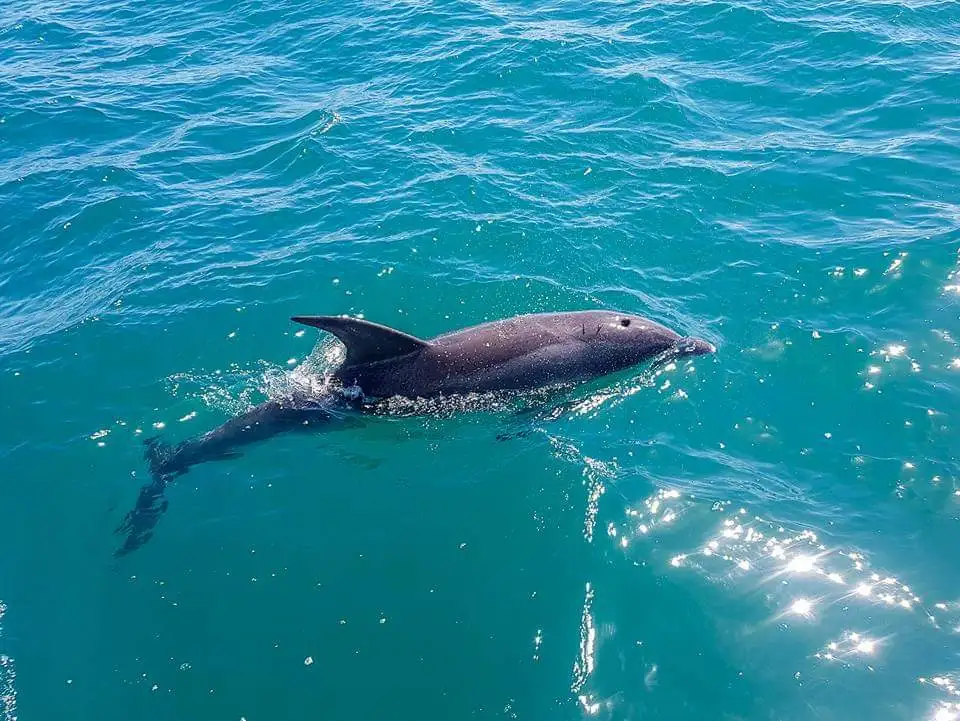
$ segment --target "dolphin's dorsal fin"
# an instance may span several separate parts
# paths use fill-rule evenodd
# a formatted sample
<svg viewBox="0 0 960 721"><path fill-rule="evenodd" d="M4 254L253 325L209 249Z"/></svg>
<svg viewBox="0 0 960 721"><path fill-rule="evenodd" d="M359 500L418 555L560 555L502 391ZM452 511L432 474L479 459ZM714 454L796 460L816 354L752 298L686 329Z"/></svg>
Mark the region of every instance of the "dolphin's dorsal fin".
<svg viewBox="0 0 960 721"><path fill-rule="evenodd" d="M428 342L394 329L367 321L347 317L331 316L294 316L292 321L321 329L334 335L346 346L345 366L359 365L381 361L419 351L428 346Z"/></svg>

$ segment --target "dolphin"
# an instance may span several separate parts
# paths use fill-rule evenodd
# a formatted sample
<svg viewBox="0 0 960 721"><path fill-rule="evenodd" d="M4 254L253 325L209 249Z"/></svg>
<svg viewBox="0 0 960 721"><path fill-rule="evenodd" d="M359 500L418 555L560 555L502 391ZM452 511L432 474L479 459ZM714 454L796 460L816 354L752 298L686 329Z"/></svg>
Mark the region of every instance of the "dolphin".
<svg viewBox="0 0 960 721"><path fill-rule="evenodd" d="M648 318L615 311L588 310L567 312L527 314L476 325L425 340L381 324L344 316L295 316L290 320L333 334L346 348L345 358L319 392L297 390L269 400L199 436L174 445L163 444L156 438L148 438L144 455L149 464L151 479L141 490L136 504L116 530L128 536L115 555L124 555L145 544L168 505L164 493L167 483L198 463L239 457L238 448L290 431L313 431L351 412L369 413L382 401L397 397L415 400L505 391L519 392L582 383L655 359L662 360L713 353L717 348L703 339L684 336Z"/></svg>

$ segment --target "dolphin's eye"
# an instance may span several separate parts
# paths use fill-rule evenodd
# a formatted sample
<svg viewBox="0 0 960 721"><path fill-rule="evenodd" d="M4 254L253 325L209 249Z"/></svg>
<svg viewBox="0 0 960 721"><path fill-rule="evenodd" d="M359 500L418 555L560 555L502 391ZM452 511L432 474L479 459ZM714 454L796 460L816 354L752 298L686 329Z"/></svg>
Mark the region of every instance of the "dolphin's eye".
<svg viewBox="0 0 960 721"><path fill-rule="evenodd" d="M623 327L629 327L631 323L630 319L625 318L620 320L620 325Z"/></svg>

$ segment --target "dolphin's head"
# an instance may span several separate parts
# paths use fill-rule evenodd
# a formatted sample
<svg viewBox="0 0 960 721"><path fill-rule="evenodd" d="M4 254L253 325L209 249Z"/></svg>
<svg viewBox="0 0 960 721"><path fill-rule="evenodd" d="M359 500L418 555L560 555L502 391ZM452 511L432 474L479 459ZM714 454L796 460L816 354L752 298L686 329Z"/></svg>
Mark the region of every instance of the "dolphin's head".
<svg viewBox="0 0 960 721"><path fill-rule="evenodd" d="M685 337L664 326L644 317L618 312L593 312L589 318L585 318L580 330L581 340L585 343L587 352L601 365L612 369L625 368L655 359L664 360L714 353L716 349L710 342L694 337Z"/></svg>

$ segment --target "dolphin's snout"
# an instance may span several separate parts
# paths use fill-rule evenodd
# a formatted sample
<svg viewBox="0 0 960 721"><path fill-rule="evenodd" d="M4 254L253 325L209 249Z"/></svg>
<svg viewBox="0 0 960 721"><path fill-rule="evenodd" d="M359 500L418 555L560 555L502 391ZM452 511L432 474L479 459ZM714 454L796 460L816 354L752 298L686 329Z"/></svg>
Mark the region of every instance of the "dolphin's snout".
<svg viewBox="0 0 960 721"><path fill-rule="evenodd" d="M701 355L716 353L716 347L707 341L693 337L681 338L676 344L677 349L681 355Z"/></svg>

